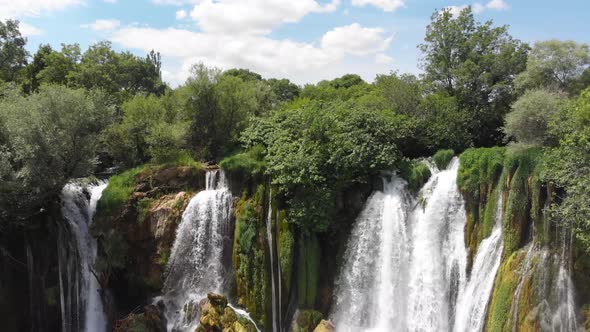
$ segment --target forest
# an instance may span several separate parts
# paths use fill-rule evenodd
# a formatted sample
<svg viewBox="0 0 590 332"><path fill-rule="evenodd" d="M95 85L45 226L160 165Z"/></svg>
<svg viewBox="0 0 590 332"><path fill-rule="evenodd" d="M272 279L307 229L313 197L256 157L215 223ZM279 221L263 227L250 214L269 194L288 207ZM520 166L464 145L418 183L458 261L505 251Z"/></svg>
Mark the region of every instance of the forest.
<svg viewBox="0 0 590 332"><path fill-rule="evenodd" d="M0 21L0 316L8 331L311 331L575 331L590 331L590 86L590 46L570 40L547 40L528 44L511 36L509 27L477 21L471 6L454 16L450 10L434 11L419 49L423 54L421 75L393 72L377 75L370 84L354 73L302 87L285 78L266 78L246 68L222 69L195 62L185 83L173 89L162 80L162 58L156 49L143 57L114 49L109 41L99 41L83 51L78 44L42 45L30 55L16 20ZM432 272L440 281L431 298L411 292L431 284L413 284L414 277L426 273L413 256L440 221L441 270ZM86 218L91 262L76 244L70 209L82 209L82 200L87 212L76 212L76 218ZM407 279L409 294L380 295L389 286L394 289ZM100 316L87 313L93 302L100 302ZM76 296L77 288L92 288L96 294ZM386 218L407 218L408 224L386 223ZM385 268L374 281L365 276ZM393 284L383 286L383 278L395 278ZM93 189L102 186L102 193L95 198ZM459 239L452 243L455 222ZM409 309L396 307L407 300ZM479 257L485 249L492 256Z"/></svg>

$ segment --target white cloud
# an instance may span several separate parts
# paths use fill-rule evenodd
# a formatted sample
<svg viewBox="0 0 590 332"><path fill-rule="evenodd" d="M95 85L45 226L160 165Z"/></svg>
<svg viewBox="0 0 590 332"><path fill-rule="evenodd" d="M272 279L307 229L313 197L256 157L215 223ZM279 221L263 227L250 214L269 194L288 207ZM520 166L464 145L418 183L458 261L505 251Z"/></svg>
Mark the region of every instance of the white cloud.
<svg viewBox="0 0 590 332"><path fill-rule="evenodd" d="M393 63L394 59L391 57L387 55L382 53L378 53L375 57L375 62L378 64L389 64Z"/></svg>
<svg viewBox="0 0 590 332"><path fill-rule="evenodd" d="M111 3L115 3L118 1L116 0L103 0L104 2Z"/></svg>
<svg viewBox="0 0 590 332"><path fill-rule="evenodd" d="M179 10L177 11L176 12L176 18L177 20L181 20L185 19L188 15L187 11L183 10Z"/></svg>
<svg viewBox="0 0 590 332"><path fill-rule="evenodd" d="M486 5L487 8L490 9L501 10L505 10L509 9L509 5L503 0L490 0Z"/></svg>
<svg viewBox="0 0 590 332"><path fill-rule="evenodd" d="M507 10L511 7L503 0L491 0L484 4L478 2L471 5L472 9L475 14L479 14L487 10L495 10L502 11ZM453 17L458 17L461 11L469 5L463 5L459 6L450 6L445 9L449 9Z"/></svg>
<svg viewBox="0 0 590 332"><path fill-rule="evenodd" d="M191 16L198 24L203 31L219 33L262 34L266 34L271 33L272 29L284 23L294 23L299 21L305 16L312 13L322 13L335 11L340 4L340 0L333 0L329 3L323 5L315 0L282 1L276 0L202 0L196 4L191 12Z"/></svg>
<svg viewBox="0 0 590 332"><path fill-rule="evenodd" d="M387 12L392 12L398 8L404 6L404 0L352 0L352 4L355 6L361 6L372 5L381 9Z"/></svg>
<svg viewBox="0 0 590 332"><path fill-rule="evenodd" d="M140 27L126 27L114 31L110 39L126 48L138 49L147 52L153 49L160 51L164 59L163 78L174 85L182 83L188 76L191 65L200 62L225 69L235 67L248 68L268 77L287 77L301 83L327 78L332 74L343 74L351 68L343 65L351 57L374 63L372 59L376 53L380 53L388 47L392 39L385 37L382 28L365 28L357 24L348 26L336 28L324 34L319 44L297 42L286 39L279 40L260 35L238 35L223 33L197 32L175 28L159 29ZM382 61L382 70L388 69ZM374 76L373 67L367 66ZM379 60L386 61L383 55Z"/></svg>
<svg viewBox="0 0 590 332"><path fill-rule="evenodd" d="M70 6L83 4L83 0L0 0L0 18L17 18L25 16L37 16L55 11L62 10Z"/></svg>
<svg viewBox="0 0 590 332"><path fill-rule="evenodd" d="M95 21L95 22L87 24L82 24L81 27L84 28L88 28L95 31L108 31L113 30L120 26L120 21L113 19L99 19Z"/></svg>
<svg viewBox="0 0 590 332"><path fill-rule="evenodd" d="M42 30L38 28L24 22L20 22L19 27L19 29L22 35L26 37L29 36L33 36L40 35L44 32Z"/></svg>
<svg viewBox="0 0 590 332"><path fill-rule="evenodd" d="M384 38L383 33L383 29L377 28L366 28L356 23L346 26L338 27L324 34L321 41L322 48L334 52L347 53L357 55L364 55L383 51L388 47L393 37Z"/></svg>
<svg viewBox="0 0 590 332"><path fill-rule="evenodd" d="M159 5L170 5L179 6L189 4L195 4L199 2L199 0L152 0L152 3Z"/></svg>
<svg viewBox="0 0 590 332"><path fill-rule="evenodd" d="M449 6L445 8L445 9L449 11L451 15L455 18L457 18L464 9L468 7L467 5L463 5L461 6Z"/></svg>

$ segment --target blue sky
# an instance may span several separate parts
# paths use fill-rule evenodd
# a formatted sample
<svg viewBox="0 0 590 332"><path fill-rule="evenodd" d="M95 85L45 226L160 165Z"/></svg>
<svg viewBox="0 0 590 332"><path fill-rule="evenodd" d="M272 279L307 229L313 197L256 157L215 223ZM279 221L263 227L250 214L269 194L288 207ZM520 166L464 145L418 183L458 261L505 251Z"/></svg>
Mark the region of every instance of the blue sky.
<svg viewBox="0 0 590 332"><path fill-rule="evenodd" d="M317 82L322 79L330 79L346 73L357 73L370 82L377 74L397 70L404 72L419 73L420 52L415 48L423 39L426 27L434 10L450 7L457 10L467 5L473 6L478 20L493 20L497 25L508 24L514 37L530 43L548 39L570 39L590 44L590 0L566 0L559 2L544 0L272 0L0 0L0 18L18 18L22 23L22 30L28 37L28 48L33 54L42 42L58 48L63 43L79 43L83 49L100 40L111 40L115 48L143 55L153 48L163 54L163 78L174 86L182 83L188 75L192 64L199 62L223 68L240 67L256 71L267 77L286 77L300 84Z"/></svg>

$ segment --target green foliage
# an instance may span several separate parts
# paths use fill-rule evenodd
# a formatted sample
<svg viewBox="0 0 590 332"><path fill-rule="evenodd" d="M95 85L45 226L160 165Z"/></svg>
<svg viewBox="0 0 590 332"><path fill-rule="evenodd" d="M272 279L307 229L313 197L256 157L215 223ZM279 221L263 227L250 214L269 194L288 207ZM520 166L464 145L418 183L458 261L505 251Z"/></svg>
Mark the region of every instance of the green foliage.
<svg viewBox="0 0 590 332"><path fill-rule="evenodd" d="M365 82L358 75L348 74L330 81L322 81L315 85L305 85L301 92L301 97L308 99L328 101L339 100L344 101L356 99L365 95L374 89L373 87Z"/></svg>
<svg viewBox="0 0 590 332"><path fill-rule="evenodd" d="M88 176L92 172L96 162L95 156L100 132L110 123L113 113L113 108L105 103L106 98L103 93L71 89L55 86L49 86L41 89L39 93L24 97L12 89L4 99L0 100L0 152L2 156L0 166L0 220L11 215L13 223L26 218L30 214L36 212L59 193L66 182L72 178Z"/></svg>
<svg viewBox="0 0 590 332"><path fill-rule="evenodd" d="M502 126L503 117L509 110L510 105L514 99L513 82L516 75L525 69L528 46L511 37L506 26L494 27L491 21L483 23L476 22L471 7L467 7L456 17L447 9L435 12L426 32L425 43L419 46L424 54L425 79L438 92L443 92L457 100L460 109L466 111L468 123L468 130L476 146L490 146L501 142L501 133L497 129Z"/></svg>
<svg viewBox="0 0 590 332"><path fill-rule="evenodd" d="M260 185L253 197L249 198L244 194L236 206L235 212L236 222L234 240L233 263L235 274L237 289L238 303L246 308L251 315L267 325L271 317L267 316L267 309L270 304L269 268L262 239L265 237L264 219L262 205L262 198L266 187Z"/></svg>
<svg viewBox="0 0 590 332"><path fill-rule="evenodd" d="M247 125L250 117L264 114L271 108L274 97L269 85L260 80L242 79L243 75L224 74L216 68L208 68L200 63L192 68L191 75L182 89L185 96L184 109L191 122L189 131L190 135L189 141L196 150L198 156L207 160L218 159L230 151L234 150L237 146L239 134Z"/></svg>
<svg viewBox="0 0 590 332"><path fill-rule="evenodd" d="M401 177L405 179L408 183L408 188L410 191L415 193L419 191L422 186L428 181L431 176L431 172L428 166L424 162L420 161L409 161L402 164L400 168L400 173Z"/></svg>
<svg viewBox="0 0 590 332"><path fill-rule="evenodd" d="M4 22L0 21L0 81L12 82L16 80L21 70L23 69L27 62L28 53L25 48L26 40L21 34L19 27L19 21L9 19Z"/></svg>
<svg viewBox="0 0 590 332"><path fill-rule="evenodd" d="M141 224L145 221L145 220L154 201L153 199L147 198L143 198L137 202L136 208L137 210L137 222Z"/></svg>
<svg viewBox="0 0 590 332"><path fill-rule="evenodd" d="M541 176L544 181L549 181L557 187L565 190L565 195L558 197L561 201L560 205L552 206L551 217L554 223L570 225L574 227L575 235L584 250L590 254L590 199L588 194L590 187L590 89L583 91L577 100L564 110L561 118L556 118L552 127L559 128L559 145L549 150L545 158L545 171ZM560 121L564 116L569 121Z"/></svg>
<svg viewBox="0 0 590 332"><path fill-rule="evenodd" d="M301 100L273 113L269 117L255 119L250 127L243 132L242 139L247 149L258 145L266 147L267 174L271 175L273 182L287 199L290 207L289 219L306 230L324 231L328 226L333 208L334 191L351 182L361 182L383 170L394 168L401 159L401 154L398 147L404 145L404 139L414 130L410 118L387 111L377 111L364 108L352 102L339 102L327 103L305 100Z"/></svg>
<svg viewBox="0 0 590 332"><path fill-rule="evenodd" d="M536 42L529 54L526 70L517 76L516 81L517 88L523 91L526 89L547 89L555 91L564 91L574 95L578 93L586 87L583 75L590 62L590 47L586 44L579 44L574 41L546 40L548 41Z"/></svg>
<svg viewBox="0 0 590 332"><path fill-rule="evenodd" d="M510 311L513 299L513 295L518 284L519 276L516 272L521 264L525 253L521 252L512 254L500 267L496 277L494 290L492 296L488 313L486 328L487 331L498 332L509 331L510 327L508 323L510 319Z"/></svg>
<svg viewBox="0 0 590 332"><path fill-rule="evenodd" d="M265 168L264 155L264 147L260 146L255 146L244 152L238 153L223 159L219 164L221 168L227 171L240 174L249 175L255 175L262 174Z"/></svg>
<svg viewBox="0 0 590 332"><path fill-rule="evenodd" d="M152 95L148 96L137 96L122 104L123 116L122 121L112 126L106 133L105 145L112 156L127 166L133 166L150 160L156 163L165 163L179 158L183 153L188 135L189 122L184 114L179 110L177 98L177 94L168 94L160 98Z"/></svg>
<svg viewBox="0 0 590 332"><path fill-rule="evenodd" d="M278 248L279 262L281 270L282 283L288 291L290 289L293 270L293 264L295 245L295 241L292 229L286 217L286 211L280 209L279 214L278 241Z"/></svg>
<svg viewBox="0 0 590 332"><path fill-rule="evenodd" d="M550 138L548 130L548 125L551 117L558 113L563 103L558 95L542 90L529 90L515 102L512 107L512 111L506 115L504 131L508 137L514 137L516 141L525 144L541 146L549 142Z"/></svg>
<svg viewBox="0 0 590 332"><path fill-rule="evenodd" d="M447 149L445 150L440 150L433 156L433 160L439 170L443 170L446 169L453 157L454 157L455 153L452 149Z"/></svg>
<svg viewBox="0 0 590 332"><path fill-rule="evenodd" d="M458 185L460 190L478 203L480 197L480 190L483 185L486 188L492 188L499 178L503 170L504 162L505 148L501 147L469 149L460 155L460 165L458 173Z"/></svg>
<svg viewBox="0 0 590 332"><path fill-rule="evenodd" d="M409 74L404 74L400 75L396 72L393 72L388 75L377 75L374 85L379 94L384 98L388 108L393 110L400 114L412 116L419 116L420 112L420 105L425 88L420 80L416 76Z"/></svg>
<svg viewBox="0 0 590 332"><path fill-rule="evenodd" d="M103 216L110 216L122 208L124 204L128 201L136 185L136 178L138 175L146 170L146 166L140 166L116 175L112 176L109 180L107 187L103 192L101 198L98 203L97 209L97 213Z"/></svg>
<svg viewBox="0 0 590 332"><path fill-rule="evenodd" d="M299 308L306 309L314 308L316 302L320 269L320 258L321 256L319 242L315 235L304 235L299 238L298 247L298 292Z"/></svg>

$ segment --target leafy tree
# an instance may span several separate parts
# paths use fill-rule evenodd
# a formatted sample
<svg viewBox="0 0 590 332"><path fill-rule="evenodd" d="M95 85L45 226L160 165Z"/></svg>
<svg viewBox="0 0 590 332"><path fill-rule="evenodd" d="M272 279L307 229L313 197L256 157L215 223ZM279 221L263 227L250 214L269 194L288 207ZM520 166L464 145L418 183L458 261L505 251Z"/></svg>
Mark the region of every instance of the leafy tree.
<svg viewBox="0 0 590 332"><path fill-rule="evenodd" d="M223 72L222 76L231 76L239 78L243 80L244 81L262 81L262 76L259 74L251 71L247 69L239 69L233 68L235 69L230 69Z"/></svg>
<svg viewBox="0 0 590 332"><path fill-rule="evenodd" d="M424 54L424 77L427 82L432 84L434 91L439 91L456 98L460 108L469 111L469 130L476 146L489 146L501 142L501 133L498 129L502 125L503 117L509 110L514 98L514 77L525 69L528 46L510 36L507 26L494 27L491 21L483 23L476 22L471 8L467 7L456 17L447 9L435 12L432 17L432 22L428 25L425 40L419 47Z"/></svg>
<svg viewBox="0 0 590 332"><path fill-rule="evenodd" d="M555 117L553 127L559 127L561 135L558 146L552 149L546 154L544 179L551 182L559 188L564 189L566 195L559 195L560 204L552 207L552 214L554 221L573 226L577 238L588 253L590 253L590 198L587 194L590 190L590 89L585 89L574 103L562 111L562 116L570 120L563 122L561 118Z"/></svg>
<svg viewBox="0 0 590 332"><path fill-rule="evenodd" d="M19 30L19 21L9 19L5 22L0 21L0 79L9 82L16 81L18 77L18 73L24 68L27 63L28 52L25 50L26 40L21 34Z"/></svg>
<svg viewBox="0 0 590 332"><path fill-rule="evenodd" d="M70 45L62 44L61 52L54 51L44 56L44 67L36 74L34 79L40 84L53 84L68 85L68 79L69 75L77 70L77 66L81 57L81 52L78 44L74 44Z"/></svg>
<svg viewBox="0 0 590 332"><path fill-rule="evenodd" d="M548 130L548 125L551 118L558 113L563 103L560 97L553 93L543 90L529 90L513 104L511 112L506 115L506 119L504 131L508 137L514 137L517 142L523 143L529 145L543 145L549 141L550 136Z"/></svg>
<svg viewBox="0 0 590 332"><path fill-rule="evenodd" d="M557 91L564 91L576 94L585 87L583 83L584 81L583 74L590 64L590 47L586 44L580 44L572 41L549 40L536 43L530 52L525 71L518 75L516 82L518 87L522 90L527 89L535 89L542 88Z"/></svg>
<svg viewBox="0 0 590 332"><path fill-rule="evenodd" d="M27 81L25 84L24 90L27 92L33 91L37 91L40 84L39 80L37 76L47 65L47 57L54 51L49 44L41 45L38 50L33 57L33 61L26 67L27 75Z"/></svg>
<svg viewBox="0 0 590 332"><path fill-rule="evenodd" d="M247 126L250 117L264 115L271 107L274 99L271 89L264 81L256 80L243 80L239 75L225 74L214 68L208 68L201 64L192 67L192 74L187 81L182 93L186 96L186 113L191 118L190 133L190 143L200 157L209 160L217 160L238 146L239 133Z"/></svg>
<svg viewBox="0 0 590 332"><path fill-rule="evenodd" d="M301 89L295 84L291 82L287 79L276 79L268 79L267 81L278 102L282 103L294 100L296 98L300 95Z"/></svg>
<svg viewBox="0 0 590 332"><path fill-rule="evenodd" d="M335 194L338 190L353 182L361 182L382 170L392 168L403 159L399 148L412 131L411 118L399 115L391 111L377 111L365 108L352 101L348 102L336 101L332 102L312 101L300 99L273 113L267 118L258 118L243 132L242 139L246 148L250 149L262 146L266 148L266 157L267 173L271 176L274 184L278 184L290 207L289 217L301 226L303 230L317 232L325 231L334 212Z"/></svg>
<svg viewBox="0 0 590 332"><path fill-rule="evenodd" d="M9 220L13 223L21 223L40 209L58 194L66 182L71 178L88 176L93 169L96 161L95 154L100 132L112 120L113 108L105 102L106 98L103 93L80 90L74 90L58 86L41 87L40 92L27 96L23 96L13 89L0 103L0 152L2 156L0 164L0 221Z"/></svg>
<svg viewBox="0 0 590 332"><path fill-rule="evenodd" d="M393 71L390 75L377 75L375 82L376 88L380 95L384 97L387 103L387 107L401 114L413 116L418 115L423 94L425 93L423 85L416 76L409 74L404 74L400 75Z"/></svg>
<svg viewBox="0 0 590 332"><path fill-rule="evenodd" d="M301 92L301 97L305 98L329 101L337 99L346 101L347 100L355 99L367 94L373 90L373 87L365 82L358 75L348 74L330 81L321 81L316 85L306 84Z"/></svg>
<svg viewBox="0 0 590 332"><path fill-rule="evenodd" d="M153 95L147 96L138 96L134 97L122 105L123 118L121 122L110 127L106 133L106 138L104 142L110 155L116 160L129 167L152 160L160 163L169 161L178 156L187 145L188 121L182 111L176 95L169 93L159 98Z"/></svg>

